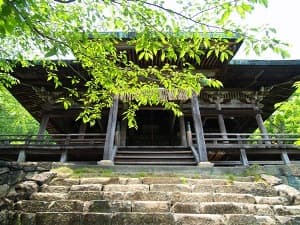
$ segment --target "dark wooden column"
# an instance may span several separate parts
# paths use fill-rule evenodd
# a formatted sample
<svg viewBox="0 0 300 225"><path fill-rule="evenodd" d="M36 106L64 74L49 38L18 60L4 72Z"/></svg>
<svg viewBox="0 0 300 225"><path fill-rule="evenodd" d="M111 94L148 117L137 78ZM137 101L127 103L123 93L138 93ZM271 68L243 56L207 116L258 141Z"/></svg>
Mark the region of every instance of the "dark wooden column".
<svg viewBox="0 0 300 225"><path fill-rule="evenodd" d="M86 133L87 125L86 123L81 122L79 129L79 134L83 134Z"/></svg>
<svg viewBox="0 0 300 225"><path fill-rule="evenodd" d="M41 121L38 133L38 136L43 135L45 133L49 119L49 115L48 114L44 114ZM26 154L25 150L21 150L18 155L17 163L18 162L22 162L26 161ZM41 137L37 137L41 139L43 138Z"/></svg>
<svg viewBox="0 0 300 225"><path fill-rule="evenodd" d="M256 115L255 116L257 123L259 129L261 133L263 138L265 139L269 139L269 137L266 127L264 125L264 121L263 121L261 113L258 107L255 104L254 109ZM266 144L271 144L271 142L269 141L265 141Z"/></svg>
<svg viewBox="0 0 300 225"><path fill-rule="evenodd" d="M114 97L112 106L110 109L109 113L109 117L107 126L106 139L105 138L104 152L103 159L105 160L114 160L112 159L111 159L114 142L115 133L117 120L118 106L118 101L119 103L118 97Z"/></svg>
<svg viewBox="0 0 300 225"><path fill-rule="evenodd" d="M44 114L41 121L38 133L38 135L43 135L45 133L47 126L47 125L49 121L49 116L48 114Z"/></svg>
<svg viewBox="0 0 300 225"><path fill-rule="evenodd" d="M203 126L202 124L200 111L199 107L198 96L195 94L194 93L191 100L192 108L192 112L194 124L196 135L197 145L199 156L200 162L203 162L208 161L206 146L204 136Z"/></svg>
<svg viewBox="0 0 300 225"><path fill-rule="evenodd" d="M221 104L222 99L218 98L215 102L216 102L216 107L218 115L218 121L220 132L222 133L222 137L223 139L227 139L228 138L227 133L226 127L225 124L224 117L221 110L222 110L221 106L220 102Z"/></svg>
<svg viewBox="0 0 300 225"><path fill-rule="evenodd" d="M180 134L181 145L183 146L187 146L187 142L186 131L185 125L184 116L180 116L179 118Z"/></svg>
<svg viewBox="0 0 300 225"><path fill-rule="evenodd" d="M128 123L126 119L125 119L121 121L121 125L120 138L120 146L126 146L126 142L127 130L127 125L128 127L127 123Z"/></svg>
<svg viewBox="0 0 300 225"><path fill-rule="evenodd" d="M128 120L126 119L122 119L121 124L120 139L120 146L126 146L127 131L128 125ZM128 108L128 104L124 103L123 104L123 112L125 112Z"/></svg>

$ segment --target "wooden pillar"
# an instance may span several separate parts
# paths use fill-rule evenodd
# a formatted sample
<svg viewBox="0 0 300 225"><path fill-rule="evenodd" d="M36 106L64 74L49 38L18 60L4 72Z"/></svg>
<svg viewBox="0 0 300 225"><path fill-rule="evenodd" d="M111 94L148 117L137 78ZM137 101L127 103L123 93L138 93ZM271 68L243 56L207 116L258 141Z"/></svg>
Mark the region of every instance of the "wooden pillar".
<svg viewBox="0 0 300 225"><path fill-rule="evenodd" d="M223 139L227 139L228 138L227 133L226 127L225 124L224 117L221 111L221 107L220 100L217 100L216 103L216 107L218 114L218 125L219 123L220 132L222 133L222 137Z"/></svg>
<svg viewBox="0 0 300 225"><path fill-rule="evenodd" d="M126 146L126 142L127 130L127 123L128 123L126 119L125 119L121 121L121 125L120 138L120 146Z"/></svg>
<svg viewBox="0 0 300 225"><path fill-rule="evenodd" d="M38 133L38 135L43 135L45 133L49 120L49 116L48 114L44 114L41 121Z"/></svg>
<svg viewBox="0 0 300 225"><path fill-rule="evenodd" d="M180 134L181 145L183 146L187 146L187 141L186 132L185 125L184 116L180 116L179 118Z"/></svg>
<svg viewBox="0 0 300 225"><path fill-rule="evenodd" d="M255 116L258 126L259 129L261 133L263 138L266 139L269 139L269 137L266 127L264 126L264 122L262 118L262 116L257 106L255 106L254 109L256 114ZM263 141L267 144L271 144L272 143L268 140L267 141Z"/></svg>
<svg viewBox="0 0 300 225"><path fill-rule="evenodd" d="M105 138L104 152L103 159L106 160L114 160L112 159L111 158L113 149L115 132L116 128L117 119L118 107L118 101L119 103L118 97L114 97L113 100L113 104L109 112L109 117L107 126L106 139Z"/></svg>
<svg viewBox="0 0 300 225"><path fill-rule="evenodd" d="M60 159L60 162L63 163L67 162L68 158L68 150L66 149L65 148L62 152ZM71 143L70 142L71 136L69 135L67 135L65 141L64 145L67 146Z"/></svg>
<svg viewBox="0 0 300 225"><path fill-rule="evenodd" d="M26 160L26 154L25 150L20 150L19 154L18 155L17 162L25 162Z"/></svg>
<svg viewBox="0 0 300 225"><path fill-rule="evenodd" d="M85 122L84 124L83 121L80 125L79 130L79 134L83 134L86 133L87 126Z"/></svg>
<svg viewBox="0 0 300 225"><path fill-rule="evenodd" d="M196 135L197 145L199 156L200 162L203 162L208 161L206 146L204 137L204 133L202 124L200 111L199 107L198 96L195 94L194 93L191 100L192 108L192 112L194 124Z"/></svg>
<svg viewBox="0 0 300 225"><path fill-rule="evenodd" d="M247 157L246 150L243 148L241 148L240 151L240 160L243 166L249 166L248 158ZM241 138L240 135L237 135L238 143L241 144L242 144Z"/></svg>
<svg viewBox="0 0 300 225"><path fill-rule="evenodd" d="M189 146L193 146L192 134L190 122L188 121L186 126L187 128L186 132L187 142L188 147Z"/></svg>
<svg viewBox="0 0 300 225"><path fill-rule="evenodd" d="M115 134L115 144L116 146L120 146L120 122L117 122L117 126Z"/></svg>

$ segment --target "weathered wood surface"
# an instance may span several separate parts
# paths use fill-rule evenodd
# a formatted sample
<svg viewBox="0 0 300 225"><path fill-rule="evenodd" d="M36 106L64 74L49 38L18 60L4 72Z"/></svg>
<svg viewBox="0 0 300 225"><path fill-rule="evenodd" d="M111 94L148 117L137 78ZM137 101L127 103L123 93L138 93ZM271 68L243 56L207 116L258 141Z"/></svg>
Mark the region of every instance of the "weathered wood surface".
<svg viewBox="0 0 300 225"><path fill-rule="evenodd" d="M111 160L113 147L114 145L115 133L117 120L118 108L118 104L119 100L118 97L114 97L113 102L113 104L109 112L109 116L107 128L105 143L104 148L104 155L103 159L106 160Z"/></svg>
<svg viewBox="0 0 300 225"><path fill-rule="evenodd" d="M206 147L203 128L201 117L199 106L198 98L196 94L193 94L192 98L191 99L192 109L192 113L196 135L197 147L200 161L203 162L208 161Z"/></svg>

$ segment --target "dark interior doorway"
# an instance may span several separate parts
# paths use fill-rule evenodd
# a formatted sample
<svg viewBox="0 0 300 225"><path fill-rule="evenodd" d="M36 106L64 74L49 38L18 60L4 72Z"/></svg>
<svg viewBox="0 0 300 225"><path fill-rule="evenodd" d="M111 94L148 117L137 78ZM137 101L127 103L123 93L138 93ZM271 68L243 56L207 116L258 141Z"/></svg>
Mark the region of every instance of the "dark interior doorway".
<svg viewBox="0 0 300 225"><path fill-rule="evenodd" d="M178 118L175 117L171 111L161 110L152 110L141 110L137 112L136 117L137 122L138 126L138 129L128 129L127 134L127 145L132 146L169 146L178 145L179 141L178 140Z"/></svg>

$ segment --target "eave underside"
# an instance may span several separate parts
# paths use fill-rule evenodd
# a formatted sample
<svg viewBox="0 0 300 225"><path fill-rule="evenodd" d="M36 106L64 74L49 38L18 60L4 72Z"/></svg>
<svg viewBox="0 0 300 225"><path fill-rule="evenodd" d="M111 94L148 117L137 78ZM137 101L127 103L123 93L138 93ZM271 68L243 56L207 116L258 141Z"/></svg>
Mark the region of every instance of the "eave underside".
<svg viewBox="0 0 300 225"><path fill-rule="evenodd" d="M263 104L262 113L264 120L274 111L274 104L285 100L293 93L294 89L292 85L295 81L300 79L300 61L285 61L285 63L273 61L266 63L266 61L257 61L250 63L239 63L224 65L221 67L216 67L211 70L215 71L215 78L223 82L224 88L219 90L220 92L225 91L241 91L264 92L264 97L260 103ZM70 111L64 111L61 106L49 108L49 104L44 97L56 91L52 82L47 82L47 73L39 66L29 68L19 68L13 75L21 80L21 84L14 86L11 90L12 93L27 110L40 122L44 113L52 114L53 115L48 124L47 130L51 133L76 133L80 126L79 122L74 123L74 118L78 116L79 109L75 109ZM224 114L230 117L231 115L245 113L245 118L240 121L241 126L239 132L252 132L256 127L255 122L251 116L251 109L223 109ZM59 74L62 78L74 74L87 77L86 72L76 63L69 62L69 67L63 68L59 68ZM107 126L105 120L107 117L108 111L105 110L103 120L99 121L98 128ZM215 111L212 109L202 107L202 115L212 115ZM36 87L41 88L45 91L44 96L40 93L36 91ZM204 89L207 91L212 91L219 92L216 90ZM190 113L184 109L187 117ZM67 83L67 79L62 81ZM186 105L188 109L188 101Z"/></svg>

